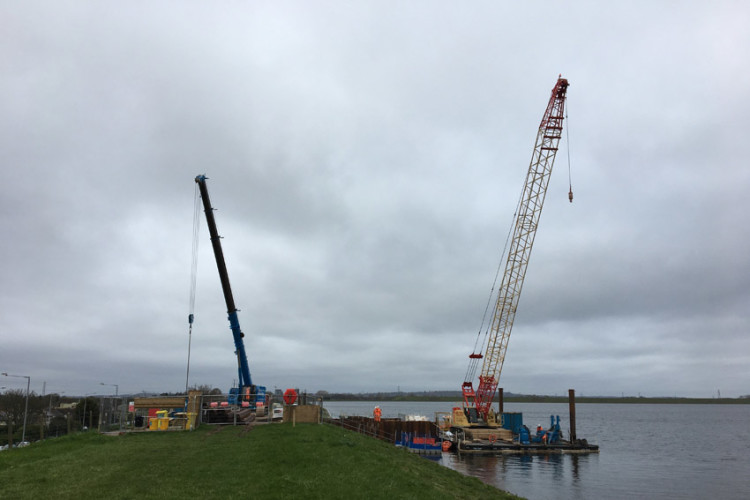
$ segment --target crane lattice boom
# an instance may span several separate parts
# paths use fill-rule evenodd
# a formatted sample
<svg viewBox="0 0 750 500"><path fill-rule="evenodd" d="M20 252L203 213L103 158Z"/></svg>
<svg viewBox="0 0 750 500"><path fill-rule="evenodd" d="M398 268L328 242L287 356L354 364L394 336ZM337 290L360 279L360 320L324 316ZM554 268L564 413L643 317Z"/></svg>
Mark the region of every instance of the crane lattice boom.
<svg viewBox="0 0 750 500"><path fill-rule="evenodd" d="M468 376L462 387L466 407L475 407L478 413L486 419L498 384L532 248L563 127L565 99L568 81L561 76L554 87L546 110L538 131L535 146L514 224L514 228L502 281L499 289L485 350L483 363L479 379L479 385L475 393L471 380L473 373ZM483 356L476 354L471 354L472 362Z"/></svg>

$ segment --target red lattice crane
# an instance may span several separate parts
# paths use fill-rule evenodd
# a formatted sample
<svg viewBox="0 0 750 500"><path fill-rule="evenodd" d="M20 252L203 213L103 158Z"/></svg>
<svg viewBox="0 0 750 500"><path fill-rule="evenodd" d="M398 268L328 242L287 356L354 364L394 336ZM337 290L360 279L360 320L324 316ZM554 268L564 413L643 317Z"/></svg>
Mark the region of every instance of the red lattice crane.
<svg viewBox="0 0 750 500"><path fill-rule="evenodd" d="M565 99L568 81L560 76L553 89L538 131L535 146L515 218L512 238L501 284L499 289L491 323L486 339L484 354L471 353L469 368L462 389L465 410L471 413L474 408L477 416L486 421L498 384L524 280L546 193L563 128ZM482 367L479 377L479 385L475 391L472 383L478 364L483 359Z"/></svg>

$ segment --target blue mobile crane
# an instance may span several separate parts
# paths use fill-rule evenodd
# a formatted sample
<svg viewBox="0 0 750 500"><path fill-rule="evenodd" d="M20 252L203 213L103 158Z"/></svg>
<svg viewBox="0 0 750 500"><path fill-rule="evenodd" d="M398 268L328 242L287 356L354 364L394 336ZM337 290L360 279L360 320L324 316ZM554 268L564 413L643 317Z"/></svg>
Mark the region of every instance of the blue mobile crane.
<svg viewBox="0 0 750 500"><path fill-rule="evenodd" d="M244 334L241 330L236 307L234 301L222 248L221 243L221 238L218 233L214 216L206 184L207 176L199 175L194 179L199 188L215 257L227 308L228 318L233 336L238 365L238 382L237 387L232 387L229 392L228 399L228 404L249 407L255 409L258 403L265 404L266 390L265 386L254 386L252 382L243 339Z"/></svg>

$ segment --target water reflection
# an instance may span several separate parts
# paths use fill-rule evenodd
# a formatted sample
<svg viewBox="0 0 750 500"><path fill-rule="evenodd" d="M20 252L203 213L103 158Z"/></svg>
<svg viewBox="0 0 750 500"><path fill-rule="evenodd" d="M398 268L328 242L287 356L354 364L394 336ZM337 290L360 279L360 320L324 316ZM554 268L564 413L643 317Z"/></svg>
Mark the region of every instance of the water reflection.
<svg viewBox="0 0 750 500"><path fill-rule="evenodd" d="M593 456L584 455L479 455L444 453L440 461L441 464L464 474L476 477L486 483L501 489L532 498L561 498L560 488L549 489L549 485L553 484L559 486L565 485L563 497L567 494L579 491L580 483L585 480L586 466Z"/></svg>
<svg viewBox="0 0 750 500"><path fill-rule="evenodd" d="M579 455L573 455L569 458L571 459L572 472L572 476L574 484L580 482Z"/></svg>

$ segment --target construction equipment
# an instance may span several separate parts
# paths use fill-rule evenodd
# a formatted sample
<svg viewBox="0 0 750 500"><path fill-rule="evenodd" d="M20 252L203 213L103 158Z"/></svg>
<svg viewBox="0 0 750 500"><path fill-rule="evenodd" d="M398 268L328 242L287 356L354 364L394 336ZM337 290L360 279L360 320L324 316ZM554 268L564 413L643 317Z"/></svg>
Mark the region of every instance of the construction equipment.
<svg viewBox="0 0 750 500"><path fill-rule="evenodd" d="M545 112L539 127L534 150L513 224L513 231L503 276L498 292L491 323L486 336L484 355L476 351L470 355L469 368L462 387L464 412L469 423L475 423L480 419L486 423L495 417L490 414L491 406L498 384L530 256L559 142L562 135L566 94L569 82L560 76L553 89ZM478 386L475 392L472 382L480 359L483 359ZM572 189L568 197L572 202Z"/></svg>
<svg viewBox="0 0 750 500"><path fill-rule="evenodd" d="M229 323L233 335L238 366L238 385L229 389L228 404L247 407L254 409L265 404L265 398L266 388L262 386L254 386L252 382L243 339L244 335L240 328L238 317L238 311L235 305L221 244L221 238L218 233L212 207L206 185L207 176L199 174L195 179L200 191L207 223L220 278L227 309Z"/></svg>

